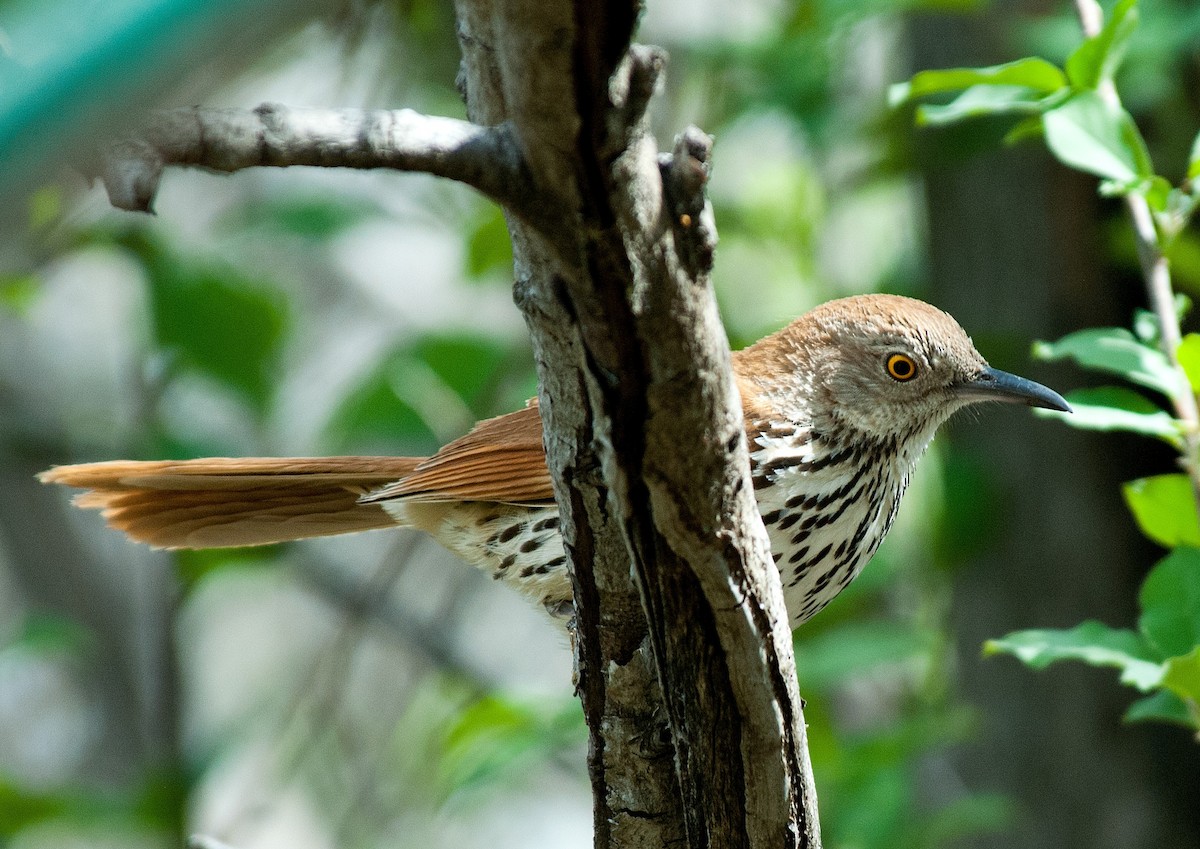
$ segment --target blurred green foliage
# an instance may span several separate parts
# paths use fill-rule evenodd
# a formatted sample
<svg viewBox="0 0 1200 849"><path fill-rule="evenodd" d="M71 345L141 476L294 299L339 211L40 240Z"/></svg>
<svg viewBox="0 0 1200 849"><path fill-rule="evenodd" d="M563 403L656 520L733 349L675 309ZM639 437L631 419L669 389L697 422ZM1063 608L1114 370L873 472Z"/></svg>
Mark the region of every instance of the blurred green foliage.
<svg viewBox="0 0 1200 849"><path fill-rule="evenodd" d="M349 239L372 227L445 216L456 226L462 277L480 301L510 283L512 254L502 214L494 206L441 189L411 191L421 212L399 211L368 192L278 191L279 183L254 184L197 236L163 213L155 222L91 210L54 185L35 193L24 209L34 262L0 276L0 317L30 322L54 264L83 253L127 261L145 299L133 334L135 422L104 451L151 456L273 452L296 436L285 425L302 405L314 423L300 432L324 451L420 454L465 431L474 420L516 408L536 391L527 341L485 321L427 326L397 322L371 359L316 400L286 397L316 336L313 315L361 316L405 309L365 294L338 261ZM881 80L859 79L858 58L887 56L908 12L973 13L981 4L967 0L797 0L783 4L769 27L666 41L672 57L664 99L655 107L665 138L690 121L717 135L716 213L722 241L715 282L733 341L743 345L780 326L806 306L849 289L918 290L924 259L897 223L911 219L904 131L886 106ZM955 696L946 609L954 569L989 540L984 515L1003 497L982 467L935 450L907 508L921 516L919 527L900 525L865 574L795 637L827 847L947 847L1005 827L1015 815L1007 799L992 793L922 794L922 772L979 732L979 716ZM502 797L541 765L577 783L586 738L577 705L567 693L549 698L495 689L442 670L414 680L383 741L349 742L368 723L339 714L285 743L306 754L284 779L300 781L332 824L351 822L342 847L390 844L381 809L444 816ZM1051 116L1047 137L1066 158L1111 180L1113 190L1152 190L1161 219L1181 216L1183 195L1152 180L1126 114L1098 105L1087 91L1116 72L1119 50L1126 50L1122 74L1167 68L1200 29L1200 14L1185 5L1144 3L1146 22L1135 34L1124 24L1080 51L1069 11L1028 28L1050 59L918 76L894 98L961 91L955 99L920 113L932 124L986 113L1030 133L1029 118ZM246 742L235 732L179 747L179 764L143 763L140 774L111 781L40 787L0 771L0 846L47 824L74 823L80 833L99 820L168 844L226 753ZM1159 582L1185 579L1178 562L1155 579L1138 631L1085 628L1001 647L1040 663L1063 657L1129 665L1162 687L1133 705L1129 718L1185 717L1178 691L1195 671L1195 658L1182 650L1193 607L1166 607ZM423 0L393 3L384 82L372 95L457 113L462 108L452 87L457 51L449 6ZM1097 331L1041 349L1125 375L1157 392L1174 391L1145 335ZM1078 422L1136 430L1178 444L1178 424L1156 401L1123 386L1075 396ZM122 36L75 57L64 40L61 59L75 69L104 65L95 77L73 71L19 95L42 110L96 98L95 84L120 73ZM288 547L176 554L184 606L237 571L279 569ZM1131 483L1125 494L1152 538L1192 545L1175 478ZM86 655L89 637L68 622L36 621L6 649L53 657ZM383 29L371 12L333 21L350 68ZM1200 284L1200 241L1181 229L1169 247L1177 271ZM175 407L186 390L238 426L199 428ZM874 262L836 270L822 253L873 254ZM36 22L44 33L72 9L54 1ZM1146 84L1131 105L1183 95ZM32 119L0 100L0 128ZM378 759L367 768L343 754L358 745ZM337 698L312 692L296 683L297 701ZM217 18L222 9L192 3L194 14ZM152 75L162 60L146 56L141 71ZM375 788L354 794L356 779Z"/></svg>
<svg viewBox="0 0 1200 849"><path fill-rule="evenodd" d="M430 334L402 344L385 355L376 368L352 389L332 415L327 427L328 436L336 451L361 450L373 444L412 446L410 451L455 438L468 430L475 421L496 413L499 401L515 401L518 405L533 394L537 387L514 373L528 368L524 348L466 334L444 335Z"/></svg>

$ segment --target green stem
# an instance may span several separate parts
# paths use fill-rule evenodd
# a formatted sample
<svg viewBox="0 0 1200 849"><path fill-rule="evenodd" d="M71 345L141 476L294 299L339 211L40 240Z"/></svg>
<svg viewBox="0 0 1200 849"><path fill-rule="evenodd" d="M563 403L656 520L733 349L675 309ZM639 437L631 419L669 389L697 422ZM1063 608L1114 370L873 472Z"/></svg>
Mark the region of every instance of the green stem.
<svg viewBox="0 0 1200 849"><path fill-rule="evenodd" d="M1180 389L1171 396L1177 419L1183 424L1184 447L1180 461L1191 482L1197 510L1200 514L1200 409L1187 377L1178 361L1177 352L1182 338L1168 262L1162 251L1159 236L1150 207L1143 194L1129 193L1123 198L1133 226L1138 258L1146 286L1148 301L1157 318L1160 330L1160 346L1168 362L1177 374ZM1084 36L1091 38L1098 35L1103 26L1103 10L1097 0L1075 0ZM1120 98L1113 81L1107 78L1097 87L1098 94L1113 106L1120 107Z"/></svg>

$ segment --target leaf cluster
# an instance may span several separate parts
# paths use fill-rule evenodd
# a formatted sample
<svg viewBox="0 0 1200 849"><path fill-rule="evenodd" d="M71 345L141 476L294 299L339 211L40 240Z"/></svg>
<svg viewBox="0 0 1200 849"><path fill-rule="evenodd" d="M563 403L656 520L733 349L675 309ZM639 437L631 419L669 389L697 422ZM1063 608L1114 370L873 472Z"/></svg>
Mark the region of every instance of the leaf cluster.
<svg viewBox="0 0 1200 849"><path fill-rule="evenodd" d="M1184 177L1178 186L1156 172L1145 140L1135 121L1116 96L1115 80L1139 23L1138 0L1121 0L1113 9L1101 31L1075 47L1061 68L1041 57L1028 57L992 67L925 70L890 88L889 101L895 107L943 95L955 95L946 103L920 103L916 108L916 122L928 126L943 126L987 116L1013 119L1006 140L1013 142L1040 135L1056 158L1068 166L1099 177L1103 194L1115 196L1138 194L1147 200L1165 244L1170 242L1190 222L1196 203L1195 177L1200 173L1200 134L1193 143Z"/></svg>
<svg viewBox="0 0 1200 849"><path fill-rule="evenodd" d="M1136 629L1116 629L1092 620L1070 629L1021 631L986 643L986 654L1007 653L1038 669L1064 659L1120 669L1122 682L1146 694L1129 708L1126 719L1174 721L1200 733L1200 491L1192 428L1181 411L1192 405L1200 379L1200 334L1187 335L1177 347L1163 344L1167 335L1152 312L1137 315L1133 332L1119 328L1094 328L1073 333L1056 342L1035 345L1034 355L1047 360L1070 360L1091 371L1117 376L1138 387L1105 386L1068 393L1074 414L1036 411L1082 429L1128 432L1163 441L1180 453L1185 473L1164 474L1126 483L1123 495L1143 534L1172 551L1147 574L1139 595L1141 614ZM1101 193L1140 198L1152 214L1155 226L1151 248L1169 259L1172 245L1193 217L1200 169L1200 134L1192 144L1186 173L1178 186L1156 173L1145 141L1135 121L1120 103L1115 80L1139 24L1138 0L1118 0L1100 31L1079 44L1060 67L1040 57L1029 57L993 67L922 71L890 91L894 107L929 97L953 95L947 102L917 106L916 121L931 126L952 124L980 116L1011 116L1010 141L1038 136L1064 165L1099 177Z"/></svg>

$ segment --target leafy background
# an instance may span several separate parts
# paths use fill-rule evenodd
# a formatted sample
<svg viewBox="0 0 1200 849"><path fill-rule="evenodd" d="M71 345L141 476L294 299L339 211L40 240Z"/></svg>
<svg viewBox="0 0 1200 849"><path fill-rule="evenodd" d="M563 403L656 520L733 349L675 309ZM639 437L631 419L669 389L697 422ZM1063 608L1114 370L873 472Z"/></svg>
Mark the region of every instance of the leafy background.
<svg viewBox="0 0 1200 849"><path fill-rule="evenodd" d="M539 616L426 541L394 532L247 551L166 555L131 546L32 481L49 464L127 456L429 452L482 417L513 409L534 391L530 354L509 292L511 257L500 213L465 190L417 176L258 170L227 178L170 172L153 218L116 212L84 178L97 140L148 104L402 106L458 116L453 20L445 4L416 0L340 7L184 0L0 3L0 185L7 203L0 287L0 846L169 846L196 830L240 846L587 846L591 814L568 650ZM1200 755L1184 729L1120 722L1132 700L1108 671L1073 665L1035 676L1011 660L983 658L984 641L1025 630L1010 650L1035 661L1050 629L1090 628L1086 638L1141 661L1157 626L1138 621L1137 589L1162 550L1139 535L1120 494L1154 518L1175 450L1128 434L1082 434L1007 408L956 421L934 443L887 545L856 585L796 637L827 844L832 847L1191 847L1200 842ZM910 112L888 108L888 87L923 69L997 64L1034 53L1059 68L1080 41L1072 5L904 0L650 3L641 35L672 53L655 120L663 145L689 121L717 136L712 196L721 240L715 278L731 340L744 345L828 297L878 289L922 296L954 312L993 364L1066 388L1095 381L1067 363L1032 363L1029 343L1096 326L1127 327L1142 298L1132 243L1115 202L1096 199L1095 182L1055 164L1038 143L1000 145L1013 123L995 115L913 131ZM1199 120L1194 88L1200 15L1188 2L1144 2L1118 81L1160 172L1180 177ZM1183 231L1171 257L1181 291L1200 287L1200 241ZM1053 93L1040 64L1026 86Z"/></svg>

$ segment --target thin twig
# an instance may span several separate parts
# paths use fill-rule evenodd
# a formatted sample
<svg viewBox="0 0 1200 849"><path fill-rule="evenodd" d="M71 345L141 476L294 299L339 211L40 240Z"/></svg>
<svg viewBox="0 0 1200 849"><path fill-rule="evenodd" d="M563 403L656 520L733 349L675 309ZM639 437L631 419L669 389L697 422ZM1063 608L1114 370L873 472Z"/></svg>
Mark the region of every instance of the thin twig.
<svg viewBox="0 0 1200 849"><path fill-rule="evenodd" d="M1132 223L1139 262L1146 287L1148 301L1158 321L1160 346L1169 364L1177 374L1180 386L1171 396L1177 419L1183 424L1184 449L1180 461L1191 481L1198 512L1200 509L1200 409L1187 377L1179 363L1177 353L1182 337L1167 258L1162 253L1152 212L1144 195L1130 192L1123 198ZM1083 34L1090 38L1099 34L1104 24L1103 10L1097 0L1075 0ZM1098 86L1098 94L1111 106L1121 108L1120 98L1112 79L1105 79Z"/></svg>

